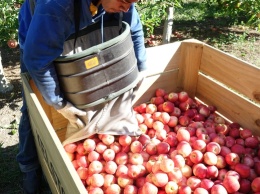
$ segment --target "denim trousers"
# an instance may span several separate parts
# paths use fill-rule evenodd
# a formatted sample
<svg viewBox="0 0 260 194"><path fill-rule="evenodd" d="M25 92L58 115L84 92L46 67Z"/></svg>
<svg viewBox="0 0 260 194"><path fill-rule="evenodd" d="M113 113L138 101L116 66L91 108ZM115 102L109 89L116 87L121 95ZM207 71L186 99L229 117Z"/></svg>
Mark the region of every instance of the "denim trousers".
<svg viewBox="0 0 260 194"><path fill-rule="evenodd" d="M21 172L25 172L24 173L32 171L38 169L40 166L39 162L36 148L34 138L31 127L27 106L25 99L24 93L22 90L22 96L23 104L21 108L21 111L22 115L20 121L18 130L19 134L19 150L16 159L19 165ZM21 73L27 72L25 65L23 61L23 52L24 51L20 50L20 59Z"/></svg>

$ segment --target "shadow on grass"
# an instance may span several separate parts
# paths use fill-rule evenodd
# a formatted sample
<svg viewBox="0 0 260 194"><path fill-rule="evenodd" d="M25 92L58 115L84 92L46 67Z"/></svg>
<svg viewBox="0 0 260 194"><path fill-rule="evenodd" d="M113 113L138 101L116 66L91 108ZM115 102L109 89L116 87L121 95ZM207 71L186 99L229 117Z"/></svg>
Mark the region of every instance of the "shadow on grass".
<svg viewBox="0 0 260 194"><path fill-rule="evenodd" d="M238 24L242 23L247 20L243 16L236 18L236 21L228 16L225 16L218 5L213 5L208 6L204 3L194 2L187 2L182 5L182 8L176 8L174 13L173 32L171 39L171 42L179 41L192 38L196 39L211 45L218 44L224 44L228 45L235 42L249 40L255 37L260 38L260 33L248 28L245 29L244 26L240 29ZM163 28L163 23L161 26L155 29L155 34L162 34Z"/></svg>
<svg viewBox="0 0 260 194"><path fill-rule="evenodd" d="M0 147L0 193L3 194L18 194L22 193L21 183L20 181L21 179L21 175L20 170L18 164L16 160L16 155L18 151L18 144L4 148Z"/></svg>
<svg viewBox="0 0 260 194"><path fill-rule="evenodd" d="M22 184L22 174L20 171L19 166L16 160L16 156L18 152L18 144L11 146L3 148L4 147L0 147L0 194L21 194L23 193ZM52 193L46 181L43 179L42 185L42 189L41 194L50 194Z"/></svg>

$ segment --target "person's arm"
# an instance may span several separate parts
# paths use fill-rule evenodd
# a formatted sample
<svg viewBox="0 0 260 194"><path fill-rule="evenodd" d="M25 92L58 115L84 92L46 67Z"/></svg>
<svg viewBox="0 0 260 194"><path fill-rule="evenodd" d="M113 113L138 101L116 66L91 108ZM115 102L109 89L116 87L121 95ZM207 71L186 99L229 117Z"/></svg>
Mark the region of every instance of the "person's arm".
<svg viewBox="0 0 260 194"><path fill-rule="evenodd" d="M57 74L53 61L60 56L63 50L63 44L71 32L73 23L73 18L70 17L71 14L65 14L68 13L73 13L72 6L68 4L61 4L60 1L58 5L55 1L49 1L49 3L39 4L35 7L35 11L28 31L24 45L23 60L27 68L29 73L34 81L41 94L47 103L52 106L67 119L71 124L76 125L80 128L84 127L85 124L81 121L80 116L85 116L86 112L78 109L64 99L61 91Z"/></svg>
<svg viewBox="0 0 260 194"><path fill-rule="evenodd" d="M57 3L49 3L52 5L46 4L40 4L36 6L34 14L29 28L24 45L24 61L29 73L34 81L45 100L48 104L52 106L56 109L60 109L64 107L66 103L61 92L58 79L55 68L53 62L62 52L63 48L63 44L70 29L71 24L72 20L68 16L64 15L65 11L58 7Z"/></svg>
<svg viewBox="0 0 260 194"><path fill-rule="evenodd" d="M144 41L144 35L142 23L141 23L139 15L136 9L134 4L132 4L128 12L124 13L123 14L123 20L129 24L130 26L132 38L134 45L135 54L137 59L137 63L139 71L143 71L147 69L146 60L146 51Z"/></svg>

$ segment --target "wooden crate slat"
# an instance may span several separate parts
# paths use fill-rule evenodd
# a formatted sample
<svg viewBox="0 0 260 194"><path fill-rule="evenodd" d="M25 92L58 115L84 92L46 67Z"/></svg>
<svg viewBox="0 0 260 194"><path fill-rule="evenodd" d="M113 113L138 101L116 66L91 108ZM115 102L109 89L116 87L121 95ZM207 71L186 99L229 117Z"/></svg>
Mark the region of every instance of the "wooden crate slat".
<svg viewBox="0 0 260 194"><path fill-rule="evenodd" d="M79 193L83 194L87 193L87 192L75 170L66 153L60 141L42 107L37 97L31 89L30 85L26 77L22 76L23 86L25 91L26 101L29 109L30 119L33 124L33 132L37 149L37 151L42 153L43 158L40 158L41 164L44 165L43 160L45 160L49 170L44 172L46 174L50 172L54 180L58 193Z"/></svg>
<svg viewBox="0 0 260 194"><path fill-rule="evenodd" d="M260 121L260 108L251 102L235 93L227 88L220 85L202 74L201 73L198 80L196 97L197 97L201 100L210 105L216 105L218 112L219 112L232 121L240 123L242 127L245 127L250 129L256 134L260 135L260 124L256 124Z"/></svg>
<svg viewBox="0 0 260 194"><path fill-rule="evenodd" d="M240 93L257 102L260 103L260 68L259 68L239 59L218 50L210 46L205 45L203 49L203 53L202 57L200 70L204 73L223 83L224 84Z"/></svg>
<svg viewBox="0 0 260 194"><path fill-rule="evenodd" d="M188 41L183 41L181 47L181 61L179 65L178 85L177 92L183 91L187 91L191 97L194 97L196 92L196 85L198 77L198 72L200 65L201 61L201 57L203 49L203 45L202 43L195 40L186 40Z"/></svg>

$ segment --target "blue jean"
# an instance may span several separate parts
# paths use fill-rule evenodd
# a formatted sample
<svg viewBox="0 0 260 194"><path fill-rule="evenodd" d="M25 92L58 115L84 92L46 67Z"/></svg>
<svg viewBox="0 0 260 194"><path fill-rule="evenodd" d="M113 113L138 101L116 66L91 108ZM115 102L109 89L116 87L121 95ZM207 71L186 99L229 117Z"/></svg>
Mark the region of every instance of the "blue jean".
<svg viewBox="0 0 260 194"><path fill-rule="evenodd" d="M16 158L19 165L21 171L26 173L27 172L38 169L40 166L39 162L36 148L34 138L32 131L28 113L27 106L24 95L24 93L22 90L22 94L23 106L22 104L21 111L22 115L20 121L18 132L19 132L19 151ZM22 73L27 72L25 65L22 58L23 58L23 52L24 51L20 50L20 61L21 71Z"/></svg>

